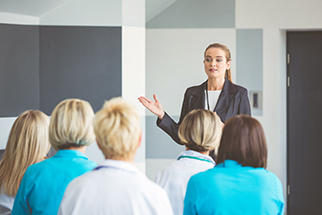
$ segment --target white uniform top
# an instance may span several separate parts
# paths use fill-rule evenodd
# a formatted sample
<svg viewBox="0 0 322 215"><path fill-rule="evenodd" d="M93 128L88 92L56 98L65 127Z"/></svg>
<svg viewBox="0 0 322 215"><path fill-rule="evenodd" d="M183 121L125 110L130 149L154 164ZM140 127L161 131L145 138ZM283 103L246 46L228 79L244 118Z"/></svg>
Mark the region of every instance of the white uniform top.
<svg viewBox="0 0 322 215"><path fill-rule="evenodd" d="M121 215L172 215L173 213L167 194L161 187L150 180L130 163L122 161L110 160L105 160L104 162L92 171L76 178L68 185L59 208L58 214L63 215L67 214L70 215L89 214L94 215L98 214Z"/></svg>
<svg viewBox="0 0 322 215"><path fill-rule="evenodd" d="M4 189L5 188L1 187L0 194L0 214L11 214L11 212L15 198L16 197L9 196L4 193Z"/></svg>
<svg viewBox="0 0 322 215"><path fill-rule="evenodd" d="M155 182L165 189L168 195L175 215L182 215L183 213L184 199L188 182L190 177L200 172L202 172L214 167L215 163L213 159L209 156L202 154L192 150L188 150L180 154L177 160L170 165L159 172L156 177Z"/></svg>
<svg viewBox="0 0 322 215"><path fill-rule="evenodd" d="M215 108L221 92L221 90L212 91L208 91L208 95L207 96L207 92L205 89L205 109L209 110L208 109L208 103L209 101L209 109L210 111L214 111ZM207 99L208 97L208 100Z"/></svg>

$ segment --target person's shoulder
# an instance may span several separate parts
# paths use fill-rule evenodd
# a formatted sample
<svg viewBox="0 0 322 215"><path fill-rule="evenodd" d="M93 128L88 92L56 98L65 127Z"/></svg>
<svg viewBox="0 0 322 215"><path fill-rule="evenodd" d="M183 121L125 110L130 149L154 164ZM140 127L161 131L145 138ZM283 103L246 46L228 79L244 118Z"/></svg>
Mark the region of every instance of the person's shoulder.
<svg viewBox="0 0 322 215"><path fill-rule="evenodd" d="M190 94L194 92L203 91L204 91L205 87L207 81L204 82L198 85L191 86L186 89L186 94Z"/></svg>
<svg viewBox="0 0 322 215"><path fill-rule="evenodd" d="M234 91L238 93L242 93L247 92L247 89L244 87L240 85L233 83L229 80L226 78L227 83L227 87L229 91Z"/></svg>

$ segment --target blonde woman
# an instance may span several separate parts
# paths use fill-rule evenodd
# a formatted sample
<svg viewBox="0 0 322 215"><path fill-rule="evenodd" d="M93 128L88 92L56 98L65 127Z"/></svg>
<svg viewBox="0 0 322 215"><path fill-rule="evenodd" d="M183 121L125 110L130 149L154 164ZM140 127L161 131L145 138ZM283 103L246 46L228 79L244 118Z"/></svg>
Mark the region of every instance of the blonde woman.
<svg viewBox="0 0 322 215"><path fill-rule="evenodd" d="M92 171L77 178L70 183L67 188L61 203L58 214L61 215L97 214L120 215L173 215L169 200L164 190L151 181L137 169L133 164L136 153L141 141L141 135L140 118L135 106L118 98L105 102L103 109L97 112L94 119L94 129L99 147L107 159Z"/></svg>
<svg viewBox="0 0 322 215"><path fill-rule="evenodd" d="M15 121L11 129L7 143L4 155L0 163L0 185L1 189L0 196L0 214L10 214L12 209L15 197L22 179L28 166L44 160L45 157L50 147L48 136L48 129L49 121L48 117L40 111L28 110L21 114Z"/></svg>
<svg viewBox="0 0 322 215"><path fill-rule="evenodd" d="M89 103L85 101L77 99L67 99L58 104L52 113L49 128L49 140L51 145L57 152L54 156L39 163L32 165L27 169L20 186L13 207L12 214L20 215L23 214L37 214L56 215L66 187L70 181L86 172L90 171L96 166L95 162L89 160L85 155L85 148L95 140L92 124L92 120L94 115L93 110Z"/></svg>
<svg viewBox="0 0 322 215"><path fill-rule="evenodd" d="M177 159L169 166L160 171L156 177L155 182L165 189L168 195L175 215L183 215L183 205L187 184L191 176L209 169L215 167L215 161L209 155L209 151L216 149L219 144L222 131L222 124L218 115L212 111L201 109L197 110L194 110L187 114L183 120L179 128L178 134L182 144L186 145L186 151L180 154Z"/></svg>

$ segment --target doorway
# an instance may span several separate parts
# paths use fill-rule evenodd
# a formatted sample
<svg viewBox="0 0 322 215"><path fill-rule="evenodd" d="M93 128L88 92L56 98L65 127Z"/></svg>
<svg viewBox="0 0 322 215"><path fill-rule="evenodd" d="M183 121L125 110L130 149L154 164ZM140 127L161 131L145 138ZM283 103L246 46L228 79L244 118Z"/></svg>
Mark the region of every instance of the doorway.
<svg viewBox="0 0 322 215"><path fill-rule="evenodd" d="M308 214L313 215L318 214L322 214L322 32L314 31L306 32L287 32L287 58L288 62L287 67L288 82L287 95L287 177L288 190L287 188L288 197L287 215L299 215Z"/></svg>

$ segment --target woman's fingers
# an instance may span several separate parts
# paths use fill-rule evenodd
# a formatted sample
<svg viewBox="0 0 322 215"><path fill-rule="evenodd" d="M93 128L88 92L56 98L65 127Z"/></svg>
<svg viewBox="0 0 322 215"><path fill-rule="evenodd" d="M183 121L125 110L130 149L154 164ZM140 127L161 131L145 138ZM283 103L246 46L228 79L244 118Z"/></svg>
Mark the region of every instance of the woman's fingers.
<svg viewBox="0 0 322 215"><path fill-rule="evenodd" d="M159 102L155 94L153 94L153 97L156 102Z"/></svg>

